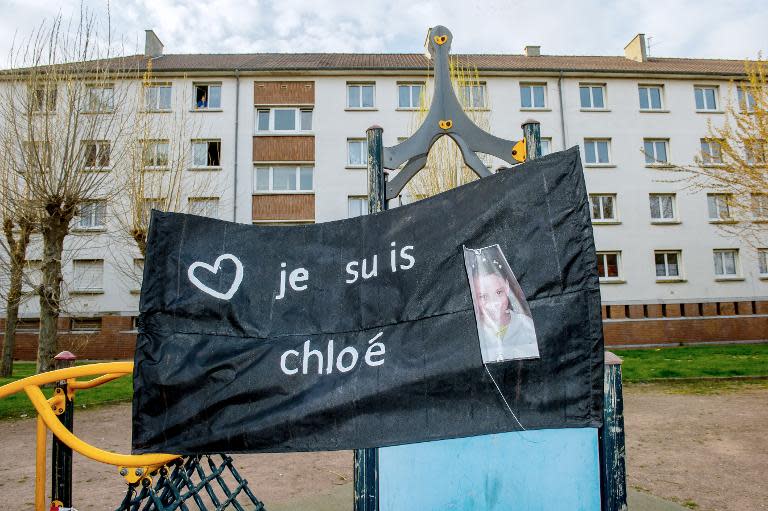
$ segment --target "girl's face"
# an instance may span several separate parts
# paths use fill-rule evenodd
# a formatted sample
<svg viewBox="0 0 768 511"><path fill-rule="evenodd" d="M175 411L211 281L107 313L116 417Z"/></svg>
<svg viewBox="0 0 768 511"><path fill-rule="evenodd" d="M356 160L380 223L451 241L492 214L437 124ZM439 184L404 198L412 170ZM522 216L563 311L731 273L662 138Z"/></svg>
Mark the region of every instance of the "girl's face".
<svg viewBox="0 0 768 511"><path fill-rule="evenodd" d="M508 295L510 290L508 282L503 278L495 274L487 274L476 278L475 283L479 311L484 320L494 325L502 325L509 322L509 315L507 311L510 307Z"/></svg>

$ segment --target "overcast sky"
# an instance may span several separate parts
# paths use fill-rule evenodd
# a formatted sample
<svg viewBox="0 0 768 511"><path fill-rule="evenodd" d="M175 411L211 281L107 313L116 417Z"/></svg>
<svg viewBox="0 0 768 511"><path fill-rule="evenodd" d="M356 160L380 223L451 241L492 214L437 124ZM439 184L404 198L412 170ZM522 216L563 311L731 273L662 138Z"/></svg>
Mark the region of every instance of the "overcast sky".
<svg viewBox="0 0 768 511"><path fill-rule="evenodd" d="M144 29L153 28L163 42L167 53L326 52L421 52L427 27L443 24L452 30L455 40L453 50L458 53L520 53L525 45L540 45L544 54L577 55L621 55L624 47L636 33L643 32L650 38L652 56L741 59L754 57L768 49L768 3L764 0L673 0L555 1L391 0L386 1L346 0L199 0L185 2L170 0L118 0L111 3L112 32L120 38L129 54L143 51ZM3 15L0 19L0 61L5 62L15 34L17 39L27 37L42 20L60 13L66 18L76 15L80 7L79 0L0 0ZM103 20L107 19L107 2L87 0L83 3Z"/></svg>

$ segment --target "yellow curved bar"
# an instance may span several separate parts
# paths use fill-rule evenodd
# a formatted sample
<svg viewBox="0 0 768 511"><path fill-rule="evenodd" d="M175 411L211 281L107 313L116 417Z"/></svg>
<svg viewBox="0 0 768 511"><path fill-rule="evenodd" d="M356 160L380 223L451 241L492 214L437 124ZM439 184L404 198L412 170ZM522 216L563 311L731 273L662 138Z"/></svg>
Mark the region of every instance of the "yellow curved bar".
<svg viewBox="0 0 768 511"><path fill-rule="evenodd" d="M12 382L0 387L0 399L19 392L30 386L39 386L58 381L87 376L100 375L106 375L110 373L130 374L133 370L133 362L110 362L108 363L99 363L72 367L41 373L34 375Z"/></svg>
<svg viewBox="0 0 768 511"><path fill-rule="evenodd" d="M75 451L87 457L100 462L116 466L137 467L166 464L178 458L178 455L158 454L125 455L99 449L79 439L61 423L50 407L43 393L36 385L26 385L24 390L45 424L58 439ZM43 374L50 374L75 368L68 368ZM66 379L60 375L58 379ZM107 364L92 364L95 365L111 365ZM68 375L66 377L76 377Z"/></svg>
<svg viewBox="0 0 768 511"><path fill-rule="evenodd" d="M68 379L68 389L80 390L85 389L89 389L111 381L126 375L123 373L109 373L87 381L79 381L72 379Z"/></svg>

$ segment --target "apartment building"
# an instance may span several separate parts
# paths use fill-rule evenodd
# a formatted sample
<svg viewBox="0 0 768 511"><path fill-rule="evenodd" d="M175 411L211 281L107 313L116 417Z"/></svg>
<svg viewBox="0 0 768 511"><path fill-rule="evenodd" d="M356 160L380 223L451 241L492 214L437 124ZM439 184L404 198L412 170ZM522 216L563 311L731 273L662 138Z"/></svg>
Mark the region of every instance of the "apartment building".
<svg viewBox="0 0 768 511"><path fill-rule="evenodd" d="M727 198L714 193L693 192L668 169L669 163L690 164L698 154L716 165L720 154L707 140L707 123L721 124L729 101L749 107L749 99L738 86L745 77L742 61L648 57L642 33L630 41L621 56L555 56L541 54L540 47L528 46L522 55L463 55L459 57L478 70L482 84L463 91L476 109L487 112L492 133L511 140L521 138L521 122L532 117L541 123L544 153L580 146L592 209L607 342L613 345L765 340L768 327L768 247L754 247L723 233L720 224L731 221ZM365 213L367 188L365 130L373 124L382 126L387 147L408 136L422 94L432 87L430 59L420 54L166 54L154 32L147 31L146 53L128 59L139 68L151 61L154 80L145 96L153 110L185 109L200 127L189 141L190 175L205 176L206 190L187 197L188 211L231 221L259 224L300 224L335 220ZM82 355L93 358L130 357L133 348L139 286L117 267L129 263L139 275L143 262L134 248L109 239L107 226L119 212L109 204L95 204L85 211L68 243L70 256L65 263L65 287L71 316L61 320L62 335L80 339ZM17 357L34 358L37 298L23 303ZM768 220L768 201L760 194L755 221ZM167 149L160 140L154 154L160 167ZM28 271L36 270L33 254Z"/></svg>

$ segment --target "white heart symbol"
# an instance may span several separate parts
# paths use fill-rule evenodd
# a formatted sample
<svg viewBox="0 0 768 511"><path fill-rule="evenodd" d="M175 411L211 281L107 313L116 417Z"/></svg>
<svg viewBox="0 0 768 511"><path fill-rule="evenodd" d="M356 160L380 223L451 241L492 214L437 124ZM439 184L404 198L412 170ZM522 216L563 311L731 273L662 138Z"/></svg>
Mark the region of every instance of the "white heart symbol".
<svg viewBox="0 0 768 511"><path fill-rule="evenodd" d="M228 300L234 295L242 281L243 277L243 268L242 264L238 258L231 254L222 254L216 260L212 266L206 263L200 262L195 262L191 264L188 270L188 278L194 285L204 292L216 298L224 300ZM203 284L193 273L196 268L201 267L215 274L218 272L221 262L226 259L230 260L235 264L236 268L235 278L229 290L225 293L218 292Z"/></svg>

